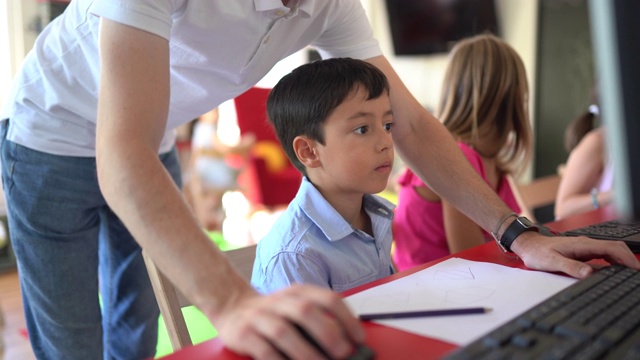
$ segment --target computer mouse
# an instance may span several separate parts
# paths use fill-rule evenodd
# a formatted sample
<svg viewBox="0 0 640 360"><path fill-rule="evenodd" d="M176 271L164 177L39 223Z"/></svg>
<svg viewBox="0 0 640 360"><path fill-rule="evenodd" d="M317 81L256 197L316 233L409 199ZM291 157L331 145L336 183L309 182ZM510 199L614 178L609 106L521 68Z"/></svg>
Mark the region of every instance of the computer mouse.
<svg viewBox="0 0 640 360"><path fill-rule="evenodd" d="M361 344L356 346L356 348L353 353L349 355L346 359L349 360L370 360L375 358L375 352L369 347L363 344ZM308 334L303 328L296 324L294 325L300 334L322 354L328 359L332 359L332 357L317 343L313 337Z"/></svg>

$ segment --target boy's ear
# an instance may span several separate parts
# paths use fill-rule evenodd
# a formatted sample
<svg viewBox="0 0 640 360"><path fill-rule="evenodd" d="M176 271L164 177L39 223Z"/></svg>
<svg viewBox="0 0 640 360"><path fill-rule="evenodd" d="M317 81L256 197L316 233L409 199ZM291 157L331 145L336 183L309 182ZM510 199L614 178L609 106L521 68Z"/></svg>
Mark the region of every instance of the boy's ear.
<svg viewBox="0 0 640 360"><path fill-rule="evenodd" d="M305 136L296 136L293 141L293 148L296 155L298 159L305 167L310 168L314 168L320 166L320 160L315 149L316 143L317 142Z"/></svg>

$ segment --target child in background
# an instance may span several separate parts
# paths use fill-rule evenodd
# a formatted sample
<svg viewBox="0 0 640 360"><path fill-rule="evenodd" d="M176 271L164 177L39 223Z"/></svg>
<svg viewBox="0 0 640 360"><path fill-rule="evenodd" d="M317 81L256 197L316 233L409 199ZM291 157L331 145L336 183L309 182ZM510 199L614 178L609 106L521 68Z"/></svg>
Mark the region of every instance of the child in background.
<svg viewBox="0 0 640 360"><path fill-rule="evenodd" d="M294 283L309 283L330 288L339 292L392 274L390 253L393 204L375 194L385 189L394 159L394 152L391 131L393 123L387 78L376 67L364 61L344 58L318 61L299 67L283 78L271 91L267 105L269 118L288 157L304 176L297 195L266 236L259 241L253 270L252 285L264 294L286 287Z"/></svg>
<svg viewBox="0 0 640 360"><path fill-rule="evenodd" d="M613 167L606 150L604 127L596 127L596 122L599 118L599 108L596 95L587 111L571 122L565 132L565 147L570 154L565 167L563 171L555 203L555 219L561 219L568 216L582 213L608 205L613 202Z"/></svg>
<svg viewBox="0 0 640 360"><path fill-rule="evenodd" d="M515 50L494 35L480 35L460 41L452 50L444 79L439 118L457 141L459 147L477 172L515 213L520 213L520 208L508 179L509 175L524 168L530 156L531 136L527 107L528 87L524 65ZM395 240L394 261L400 271L483 243L492 239L489 234L423 183L411 170L407 169L398 179L400 187L397 207L393 224L393 235Z"/></svg>
<svg viewBox="0 0 640 360"><path fill-rule="evenodd" d="M597 127L596 125L599 121L600 117L599 102L599 96L597 87L594 87L591 91L589 102L589 104L584 112L571 121L566 127L564 135L564 145L567 152L570 153L575 149L580 142L586 135Z"/></svg>
<svg viewBox="0 0 640 360"><path fill-rule="evenodd" d="M188 188L190 192L193 211L203 228L209 231L220 231L225 217L222 205L222 197L226 192L237 189L237 178L243 162L255 141L255 137L251 135L243 136L237 145L231 146L223 143L218 136L218 130L219 110L216 108L198 118L194 126L192 137L191 170ZM232 161L233 154L237 156L236 161Z"/></svg>

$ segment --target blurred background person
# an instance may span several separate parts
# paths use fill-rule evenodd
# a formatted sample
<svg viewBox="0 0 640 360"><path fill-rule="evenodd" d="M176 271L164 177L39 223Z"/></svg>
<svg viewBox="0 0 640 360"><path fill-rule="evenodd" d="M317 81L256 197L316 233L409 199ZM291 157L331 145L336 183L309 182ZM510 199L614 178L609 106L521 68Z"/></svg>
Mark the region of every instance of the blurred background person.
<svg viewBox="0 0 640 360"><path fill-rule="evenodd" d="M595 90L590 103L585 112L572 121L567 127L565 134L565 147L569 153L568 160L561 174L561 179L555 203L555 217L558 219L596 209L611 204L613 197L613 167L606 149L605 128L600 126L599 109L597 92Z"/></svg>
<svg viewBox="0 0 640 360"><path fill-rule="evenodd" d="M215 108L197 119L193 129L191 148L191 155L188 185L194 213L201 224L207 231L221 231L225 215L222 200L223 195L229 191L238 190L237 178L245 163L248 154L255 142L255 136L248 134L242 136L236 145L230 145L222 141L218 135L219 109Z"/></svg>

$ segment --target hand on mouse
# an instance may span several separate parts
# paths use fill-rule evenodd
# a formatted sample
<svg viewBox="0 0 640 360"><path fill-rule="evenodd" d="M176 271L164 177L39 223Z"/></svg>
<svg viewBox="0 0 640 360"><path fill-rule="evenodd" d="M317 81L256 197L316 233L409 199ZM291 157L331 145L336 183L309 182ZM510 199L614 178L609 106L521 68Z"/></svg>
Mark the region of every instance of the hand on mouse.
<svg viewBox="0 0 640 360"><path fill-rule="evenodd" d="M267 296L261 296L255 293L242 294L226 306L219 313L212 316L212 323L218 328L224 345L236 352L259 359L276 359L280 358L301 359L325 359L324 351L332 358L345 358L354 352L354 345L363 343L365 335L359 320L352 315L338 294L327 289L306 285L294 285L290 287ZM317 341L310 342L304 338L310 335ZM321 344L321 348L316 347L316 343Z"/></svg>

